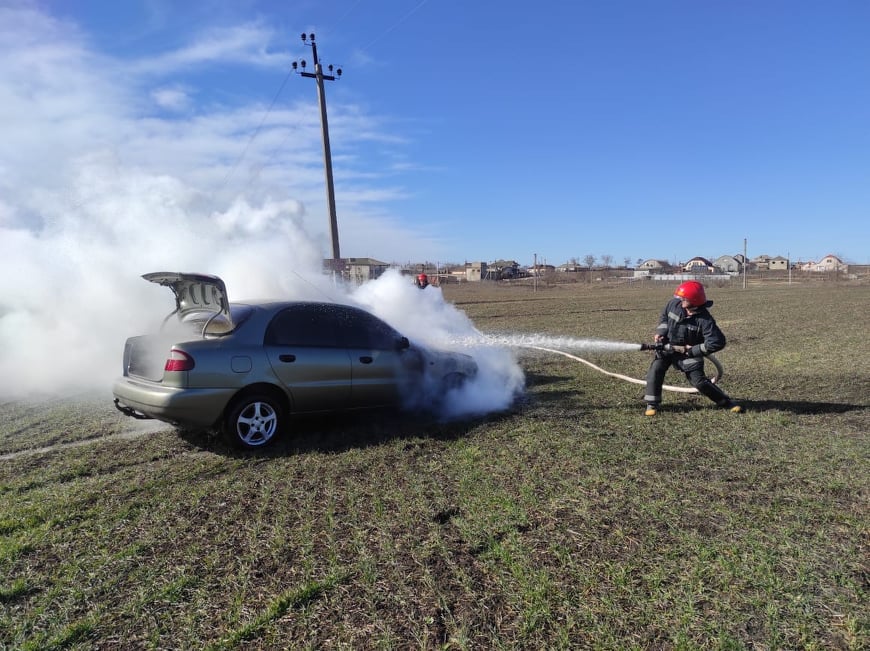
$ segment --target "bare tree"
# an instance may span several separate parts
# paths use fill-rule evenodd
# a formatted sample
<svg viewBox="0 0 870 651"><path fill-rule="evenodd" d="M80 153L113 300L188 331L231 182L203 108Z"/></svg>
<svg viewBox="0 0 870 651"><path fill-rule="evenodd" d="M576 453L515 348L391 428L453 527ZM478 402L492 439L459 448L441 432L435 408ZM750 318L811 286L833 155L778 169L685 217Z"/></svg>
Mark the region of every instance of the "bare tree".
<svg viewBox="0 0 870 651"><path fill-rule="evenodd" d="M624 261L624 266L626 269L630 268L631 262L631 258L628 256L626 256L623 261Z"/></svg>
<svg viewBox="0 0 870 651"><path fill-rule="evenodd" d="M601 265L603 268L601 276L602 280L606 280L610 274L609 270L612 268L613 262L613 256L609 254L605 254L601 256Z"/></svg>
<svg viewBox="0 0 870 651"><path fill-rule="evenodd" d="M587 282L592 282L592 270L594 266L597 258L593 255L589 254L584 257L584 262L588 269L587 276Z"/></svg>

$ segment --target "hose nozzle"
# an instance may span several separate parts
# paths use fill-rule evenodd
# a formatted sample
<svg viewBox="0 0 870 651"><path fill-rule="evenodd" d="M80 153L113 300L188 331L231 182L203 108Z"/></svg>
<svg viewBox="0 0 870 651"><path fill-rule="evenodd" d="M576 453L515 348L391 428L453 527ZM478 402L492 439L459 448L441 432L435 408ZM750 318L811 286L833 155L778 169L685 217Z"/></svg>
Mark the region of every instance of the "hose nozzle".
<svg viewBox="0 0 870 651"><path fill-rule="evenodd" d="M640 351L651 351L667 353L672 353L678 351L683 352L684 348L681 346L675 350L671 343L658 342L656 343L640 343Z"/></svg>

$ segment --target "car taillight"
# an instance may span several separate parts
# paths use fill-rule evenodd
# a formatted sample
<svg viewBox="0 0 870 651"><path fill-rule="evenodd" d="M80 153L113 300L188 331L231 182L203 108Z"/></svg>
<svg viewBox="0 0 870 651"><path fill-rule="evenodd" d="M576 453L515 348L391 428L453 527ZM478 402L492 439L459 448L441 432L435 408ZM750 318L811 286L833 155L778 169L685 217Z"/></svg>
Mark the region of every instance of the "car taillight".
<svg viewBox="0 0 870 651"><path fill-rule="evenodd" d="M188 371L193 369L195 365L193 357L183 351L173 348L170 352L164 367L164 371Z"/></svg>

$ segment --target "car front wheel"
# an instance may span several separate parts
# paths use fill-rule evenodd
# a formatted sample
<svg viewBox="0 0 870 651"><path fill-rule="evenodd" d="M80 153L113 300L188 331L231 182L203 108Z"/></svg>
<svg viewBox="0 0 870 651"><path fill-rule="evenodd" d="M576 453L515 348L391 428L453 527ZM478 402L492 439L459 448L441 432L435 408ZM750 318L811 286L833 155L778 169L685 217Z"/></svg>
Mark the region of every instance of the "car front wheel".
<svg viewBox="0 0 870 651"><path fill-rule="evenodd" d="M237 447L248 448L261 448L271 443L276 437L283 425L284 417L284 412L280 402L273 397L266 395L253 394L237 400L227 414L224 425L224 434L230 444Z"/></svg>

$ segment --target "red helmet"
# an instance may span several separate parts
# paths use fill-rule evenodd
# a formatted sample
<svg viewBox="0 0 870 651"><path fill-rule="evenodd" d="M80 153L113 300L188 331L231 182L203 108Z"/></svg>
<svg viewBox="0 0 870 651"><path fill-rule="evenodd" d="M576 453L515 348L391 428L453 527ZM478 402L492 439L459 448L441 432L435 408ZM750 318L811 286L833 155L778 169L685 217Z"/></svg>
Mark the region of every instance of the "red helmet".
<svg viewBox="0 0 870 651"><path fill-rule="evenodd" d="M704 306L707 302L704 286L700 282L694 281L686 281L678 286L675 292L674 296L687 301L694 307L699 307Z"/></svg>
<svg viewBox="0 0 870 651"><path fill-rule="evenodd" d="M426 274L422 273L417 276L417 280L420 282L428 282L428 278Z"/></svg>

